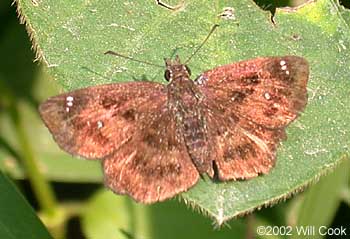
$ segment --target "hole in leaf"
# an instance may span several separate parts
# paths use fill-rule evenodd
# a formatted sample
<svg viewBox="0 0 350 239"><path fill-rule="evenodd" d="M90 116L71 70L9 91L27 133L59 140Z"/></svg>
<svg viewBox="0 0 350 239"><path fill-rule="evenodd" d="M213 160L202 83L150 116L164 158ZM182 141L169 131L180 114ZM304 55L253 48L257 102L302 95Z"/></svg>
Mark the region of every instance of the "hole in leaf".
<svg viewBox="0 0 350 239"><path fill-rule="evenodd" d="M291 7L296 7L301 5L308 1L306 0L254 0L254 1L262 10L271 12L271 20L274 24L274 17L276 10L276 8Z"/></svg>
<svg viewBox="0 0 350 239"><path fill-rule="evenodd" d="M348 0L341 0L339 1L340 5L341 5L348 9L350 9L350 1Z"/></svg>

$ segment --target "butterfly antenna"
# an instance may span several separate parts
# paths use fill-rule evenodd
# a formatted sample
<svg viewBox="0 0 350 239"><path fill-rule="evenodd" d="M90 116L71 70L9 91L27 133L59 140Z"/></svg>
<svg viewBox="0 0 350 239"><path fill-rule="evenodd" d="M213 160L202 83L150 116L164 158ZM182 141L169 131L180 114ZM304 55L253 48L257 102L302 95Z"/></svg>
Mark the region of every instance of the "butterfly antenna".
<svg viewBox="0 0 350 239"><path fill-rule="evenodd" d="M158 5L163 7L169 10L170 10L174 11L179 10L184 7L184 1L181 1L180 4L176 5L177 6L172 6L163 2L160 0L156 0L156 2Z"/></svg>
<svg viewBox="0 0 350 239"><path fill-rule="evenodd" d="M108 51L103 54L108 55L112 55L120 57L133 61L148 65L164 68L164 66L159 65L145 61L141 60L135 59L131 57L126 56L113 51Z"/></svg>
<svg viewBox="0 0 350 239"><path fill-rule="evenodd" d="M212 34L219 25L217 24L215 24L210 31L204 40L199 46L190 56L185 62L184 64L187 64L193 57L202 47L207 41Z"/></svg>

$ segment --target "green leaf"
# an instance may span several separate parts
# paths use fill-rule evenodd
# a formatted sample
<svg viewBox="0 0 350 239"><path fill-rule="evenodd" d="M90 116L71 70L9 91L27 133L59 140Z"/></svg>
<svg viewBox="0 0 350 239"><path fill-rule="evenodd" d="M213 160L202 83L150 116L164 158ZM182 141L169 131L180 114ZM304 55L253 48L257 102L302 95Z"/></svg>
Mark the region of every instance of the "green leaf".
<svg viewBox="0 0 350 239"><path fill-rule="evenodd" d="M125 197L119 197L111 196L111 192L104 191L100 191L94 195L88 203L85 210L83 210L82 217L82 228L85 234L88 238L92 238L96 239L101 238L117 238L126 239L128 238L126 232L131 230L131 222L132 218L131 216L127 198Z"/></svg>
<svg viewBox="0 0 350 239"><path fill-rule="evenodd" d="M350 134L349 130L350 114L349 81L350 73L349 50L350 46L349 26L344 19L349 19L349 12L341 7L337 1L322 0L310 3L301 8L290 11L278 9L272 23L268 12L261 11L252 1L186 1L182 10L171 11L148 1L27 1L18 0L18 6L39 54L53 76L67 90L98 84L146 79L163 83L163 70L121 58L102 55L105 51L112 50L138 59L161 64L164 57L171 57L177 54L183 59L187 59L201 43L213 25L218 22L220 26L209 40L189 64L194 75L216 66L254 57L291 54L305 57L310 63L311 72L308 86L309 98L307 108L300 118L287 128L288 139L279 147L276 167L269 174L245 181L214 183L207 178L201 181L192 189L182 195L185 200L214 218L220 224L231 218L263 206L275 203L302 189L335 166L349 150ZM220 19L219 15L225 6L235 8L234 19Z"/></svg>
<svg viewBox="0 0 350 239"><path fill-rule="evenodd" d="M298 219L297 223L294 228L299 228L303 227L312 226L315 228L315 236L312 238L323 238L323 236L318 233L321 227L330 227L331 224L342 199L340 194L347 184L348 180L348 176L350 167L350 160L344 160L335 171L320 180L318 184L313 186L305 192L302 204L300 206L298 215ZM301 238L302 235L299 235L295 233L293 238ZM305 238L309 238L309 235L303 235Z"/></svg>
<svg viewBox="0 0 350 239"><path fill-rule="evenodd" d="M52 238L33 210L11 182L10 182L8 178L3 175L0 170L0 190L1 194L0 199L0 238L13 239L23 238L30 239L35 239L39 238L42 239L48 238Z"/></svg>
<svg viewBox="0 0 350 239"><path fill-rule="evenodd" d="M217 239L232 238L243 238L247 229L244 224L243 220L238 220L219 230L213 230L210 220L202 217L197 213L193 213L187 210L186 206L173 200L149 206L138 204L125 197L114 195L111 191L101 190L94 195L88 203L83 211L82 220L82 227L84 234L87 238L99 239L112 238L117 238L126 239L131 238L174 239L181 238L185 239L198 238L213 238Z"/></svg>

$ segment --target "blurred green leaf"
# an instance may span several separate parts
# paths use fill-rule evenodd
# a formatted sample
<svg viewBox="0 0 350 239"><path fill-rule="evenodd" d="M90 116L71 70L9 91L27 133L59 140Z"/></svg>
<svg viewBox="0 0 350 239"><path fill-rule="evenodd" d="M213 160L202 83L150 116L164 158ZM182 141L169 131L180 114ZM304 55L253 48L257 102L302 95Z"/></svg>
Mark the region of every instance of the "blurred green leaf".
<svg viewBox="0 0 350 239"><path fill-rule="evenodd" d="M163 58L178 55L185 60L203 40L215 23L220 23L219 28L189 64L194 75L216 66L259 56L284 55L290 54L303 56L309 61L311 69L310 81L308 86L309 98L308 105L302 116L287 129L288 139L279 147L276 167L270 174L245 181L214 183L208 179L202 180L192 190L182 195L185 200L205 212L219 223L267 204L272 204L300 190L336 165L349 150L350 94L350 66L348 50L350 46L349 25L344 21L348 18L349 12L340 7L337 1L322 0L310 3L302 8L295 10L277 10L273 25L269 13L261 10L251 1L218 1L214 2L186 1L183 10L173 12L148 1L26 1L18 0L18 6L23 17L27 22L28 31L32 36L37 52L48 66L48 70L66 90L99 84L146 79L163 83L163 70L124 59L107 56L102 54L109 49L139 59L161 64ZM234 7L236 20L225 20L218 17L225 7Z"/></svg>
<svg viewBox="0 0 350 239"><path fill-rule="evenodd" d="M98 191L91 199L86 206L86 208L83 212L82 217L82 228L85 235L89 238L99 239L110 238L114 238L127 239L128 234L124 233L131 230L131 224L132 216L129 209L128 205L128 201L126 197L119 197L111 196L111 192L103 191Z"/></svg>
<svg viewBox="0 0 350 239"><path fill-rule="evenodd" d="M323 236L318 234L318 229L322 226L329 227L331 224L338 208L342 200L341 193L347 184L350 166L350 160L344 160L335 171L320 180L317 185L312 186L303 196L303 201L299 208L298 219L297 223L293 228L298 228L310 226L315 228L316 235L312 238L323 238ZM293 233L294 238L310 238L310 235L298 235L297 233Z"/></svg>
<svg viewBox="0 0 350 239"><path fill-rule="evenodd" d="M39 239L52 238L40 220L36 215L34 211L23 197L9 180L8 178L3 175L0 170L0 190L1 194L0 199L0 238L13 239L25 238L28 239Z"/></svg>
<svg viewBox="0 0 350 239"><path fill-rule="evenodd" d="M246 228L242 220L238 220L223 227L216 231L211 224L210 220L188 210L185 205L179 203L173 200L149 206L138 204L125 197L114 195L111 191L101 190L94 195L86 206L82 216L82 228L87 238L95 239L116 238L128 239L132 238L173 239L184 238L182 239L203 238L213 238L217 239L232 238L243 238L245 234Z"/></svg>

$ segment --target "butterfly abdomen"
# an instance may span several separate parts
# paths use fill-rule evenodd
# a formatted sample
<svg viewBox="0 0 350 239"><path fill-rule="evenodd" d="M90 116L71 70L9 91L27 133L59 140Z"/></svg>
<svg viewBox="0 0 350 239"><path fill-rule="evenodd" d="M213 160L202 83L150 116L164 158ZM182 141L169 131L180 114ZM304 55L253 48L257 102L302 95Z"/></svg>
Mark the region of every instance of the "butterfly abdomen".
<svg viewBox="0 0 350 239"><path fill-rule="evenodd" d="M190 78L186 74L175 71L176 72L175 76L168 87L169 107L177 117L177 127L181 128L181 133L189 155L197 169L201 173L206 173L211 168L211 160L209 159L209 155L207 135L203 116L201 112L200 102L201 98L197 93L196 86Z"/></svg>
<svg viewBox="0 0 350 239"><path fill-rule="evenodd" d="M189 84L184 89L180 97L180 105L179 109L181 116L181 122L179 122L182 126L182 132L185 143L189 154L198 171L201 173L207 172L211 166L209 156L208 144L206 128L204 119L199 106L200 100L193 93L195 90L191 80L188 80Z"/></svg>
<svg viewBox="0 0 350 239"><path fill-rule="evenodd" d="M207 135L205 131L204 122L202 118L197 109L193 109L195 110L191 112L193 114L185 114L183 117L183 135L188 152L198 171L202 173L206 172L211 165L209 164L207 159L208 155Z"/></svg>

